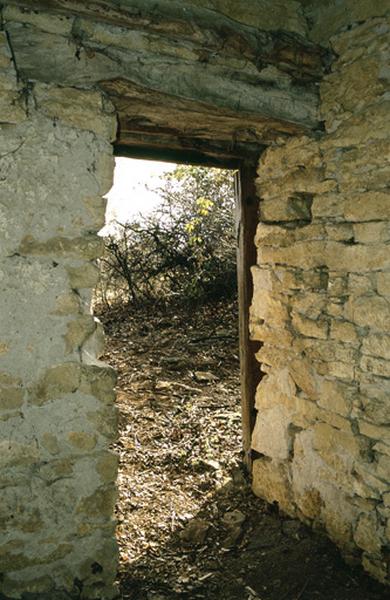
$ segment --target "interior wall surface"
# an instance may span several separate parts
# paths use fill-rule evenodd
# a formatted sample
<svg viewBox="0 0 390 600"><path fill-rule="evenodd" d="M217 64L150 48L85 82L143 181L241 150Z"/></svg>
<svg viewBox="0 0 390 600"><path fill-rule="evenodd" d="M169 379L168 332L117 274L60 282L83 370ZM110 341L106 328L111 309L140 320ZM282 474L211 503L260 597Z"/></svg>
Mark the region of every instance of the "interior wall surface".
<svg viewBox="0 0 390 600"><path fill-rule="evenodd" d="M371 8L375 14L344 26L349 3L337 3L335 28L340 30L330 38L335 57L330 72L320 85L321 113L325 127L324 134L298 137L269 148L262 157L259 167L260 223L257 230L258 264L253 270L255 291L251 311L251 338L264 342L258 356L264 375L256 394L257 419L251 446L257 452L253 470L255 492L270 501L277 501L284 511L325 530L351 560L360 562L371 575L384 582L389 582L390 519L390 207L389 183L390 165L389 89L390 25L388 16L375 16L376 3L365 3L366 12ZM318 35L324 15L322 6L314 30ZM326 14L325 24L331 24L331 14ZM363 3L356 3L355 9L363 10ZM387 8L381 3L382 14Z"/></svg>
<svg viewBox="0 0 390 600"><path fill-rule="evenodd" d="M94 259L101 254L101 242L96 233L104 222L105 204L101 197L111 186L113 167L112 142L116 128L115 115L98 92L38 85L23 90L17 79L6 34L0 31L0 255L0 434L0 595L13 598L30 591L40 598L55 598L54 590L74 592L77 597L108 598L112 596L116 565L113 512L117 459L108 448L116 432L116 415L113 403L115 375L109 368L96 362L100 332L90 312L91 290L98 278Z"/></svg>
<svg viewBox="0 0 390 600"><path fill-rule="evenodd" d="M271 138L314 126L317 97L314 81L320 74L320 53L302 37L306 26L299 3L256 1L241 3L218 0L185 2L98 1L92 4L58 0L37 2L14 0L0 3L0 468L0 598L60 599L72 597L105 600L114 597L117 560L113 518L117 459L109 448L117 433L114 400L115 373L97 360L102 348L101 332L90 311L91 292L97 281L96 258L102 253L101 241L96 234L104 222L105 201L101 198L111 187L114 163L112 142L117 139L117 112L106 94L123 93L120 124L140 129L139 124L155 125L139 112L140 100L149 88L146 105L158 113L158 100L186 96L181 111L192 110L201 123L193 134L203 136L208 144L210 124L203 128L209 108L226 147L234 146L235 138L258 143L263 131ZM256 52L263 52L265 62L256 63ZM278 36L281 29L299 37ZM274 50L281 68L274 66ZM115 79L117 87L113 91L109 83Z"/></svg>

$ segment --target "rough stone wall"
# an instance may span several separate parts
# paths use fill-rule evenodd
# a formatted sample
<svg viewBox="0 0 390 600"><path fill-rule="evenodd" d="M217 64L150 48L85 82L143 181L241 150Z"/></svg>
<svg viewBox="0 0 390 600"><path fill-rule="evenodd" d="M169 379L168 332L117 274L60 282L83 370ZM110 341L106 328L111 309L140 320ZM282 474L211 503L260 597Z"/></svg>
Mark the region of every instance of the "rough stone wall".
<svg viewBox="0 0 390 600"><path fill-rule="evenodd" d="M390 172L389 69L389 20L383 17L356 23L330 40L337 57L330 72L321 85L322 116L325 122L325 133L312 138L300 137L269 148L260 161L258 184L261 220L257 230L258 264L253 270L255 290L251 312L252 338L264 342L258 357L264 375L256 396L257 420L251 444L258 454L254 464L254 491L270 501L277 501L286 512L324 529L351 559L361 560L366 570L379 580L388 581L390 537L390 201L388 185Z"/></svg>
<svg viewBox="0 0 390 600"><path fill-rule="evenodd" d="M94 261L101 251L101 244L96 232L104 222L104 203L100 196L111 187L113 167L111 139L115 136L116 120L111 108L97 92L18 82L6 34L0 30L0 416L0 594L16 599L23 592L35 593L40 598L55 598L54 591L66 590L80 597L108 598L112 596L116 565L113 513L117 459L108 449L116 430L116 415L113 403L115 375L109 368L96 362L94 355L99 345L99 331L90 310L90 289L96 284L97 272Z"/></svg>

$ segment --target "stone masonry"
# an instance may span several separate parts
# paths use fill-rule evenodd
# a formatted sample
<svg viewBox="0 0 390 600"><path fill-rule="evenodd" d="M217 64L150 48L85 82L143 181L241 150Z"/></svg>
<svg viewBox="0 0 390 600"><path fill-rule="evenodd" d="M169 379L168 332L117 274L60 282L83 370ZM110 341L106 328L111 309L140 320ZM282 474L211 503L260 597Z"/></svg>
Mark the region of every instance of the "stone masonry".
<svg viewBox="0 0 390 600"><path fill-rule="evenodd" d="M104 223L104 196L112 184L114 144L197 149L208 155L257 160L266 145L259 167L260 221L257 232L258 264L252 268L255 289L250 314L251 336L263 344L257 356L264 375L256 394L257 419L251 443L254 451L253 484L255 493L280 505L282 510L327 531L349 559L360 562L377 579L388 582L390 538L390 414L389 410L390 328L389 69L389 11L382 0L152 0L97 0L87 4L69 0L3 0L0 4L0 598L55 600L74 598L109 600L115 596L116 555L114 511L117 458L109 449L116 434L115 373L99 361L103 335L90 310L91 292L97 281L96 261L102 250L97 232Z"/></svg>
<svg viewBox="0 0 390 600"><path fill-rule="evenodd" d="M0 591L14 598L22 592L41 593L64 589L81 593L81 597L111 598L116 566L113 513L117 459L108 448L116 433L116 414L113 404L115 375L108 367L99 365L94 356L99 331L90 312L90 288L96 284L97 272L93 260L101 253L101 243L96 234L104 221L104 203L100 197L111 187L113 163L111 142L116 130L115 115L99 93L36 84L26 88L18 83L6 35L0 31L0 93L1 116L0 146L1 302L0 325L0 538Z"/></svg>
<svg viewBox="0 0 390 600"><path fill-rule="evenodd" d="M390 172L389 65L390 20L374 16L342 30L331 38L331 46L337 57L321 85L321 110L326 132L312 137L300 137L269 147L260 160L258 185L261 221L257 229L258 264L253 270L255 291L251 311L251 331L253 339L264 342L258 357L264 375L256 395L257 419L251 445L258 454L254 464L254 491L270 501L277 501L283 510L327 531L349 559L361 561L368 572L383 582L389 578L390 519L390 211L389 178Z"/></svg>

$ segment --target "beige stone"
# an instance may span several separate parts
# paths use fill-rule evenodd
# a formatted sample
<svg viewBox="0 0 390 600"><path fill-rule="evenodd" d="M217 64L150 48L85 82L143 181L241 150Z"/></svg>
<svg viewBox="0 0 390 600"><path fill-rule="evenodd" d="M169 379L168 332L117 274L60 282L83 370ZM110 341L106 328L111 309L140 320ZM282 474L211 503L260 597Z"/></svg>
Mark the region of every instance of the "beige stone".
<svg viewBox="0 0 390 600"><path fill-rule="evenodd" d="M67 292L60 295L56 298L55 306L55 310L53 310L52 314L62 316L76 314L81 311L80 301L80 297L73 291Z"/></svg>
<svg viewBox="0 0 390 600"><path fill-rule="evenodd" d="M381 537L379 533L380 529L377 517L374 511L368 514L362 514L359 518L354 534L354 540L359 547L371 554L375 555L380 554L382 543Z"/></svg>
<svg viewBox="0 0 390 600"><path fill-rule="evenodd" d="M383 272L379 272L381 273L377 273L377 288L378 294L382 295L383 296L390 296L390 272L387 273Z"/></svg>
<svg viewBox="0 0 390 600"><path fill-rule="evenodd" d="M100 488L90 496L81 499L76 508L76 512L88 515L88 517L111 517L113 513L117 494L114 486L109 486Z"/></svg>
<svg viewBox="0 0 390 600"><path fill-rule="evenodd" d="M95 434L87 432L81 431L72 431L67 433L67 437L70 444L75 448L82 451L88 451L92 450L96 447L97 439Z"/></svg>
<svg viewBox="0 0 390 600"><path fill-rule="evenodd" d="M376 440L382 441L388 445L390 445L390 427L378 426L367 422L360 419L359 424L359 429L361 434L373 439Z"/></svg>
<svg viewBox="0 0 390 600"><path fill-rule="evenodd" d="M390 303L382 297L377 295L372 294L370 295L362 296L355 298L351 298L347 306L347 312L349 319L361 327L369 327L374 330L378 330L382 332L390 332Z"/></svg>
<svg viewBox="0 0 390 600"><path fill-rule="evenodd" d="M55 257L68 257L83 258L90 260L100 257L103 253L103 240L97 236L90 234L83 237L77 238L54 237L44 241L37 240L30 236L25 236L20 244L19 251L22 255L49 255Z"/></svg>
<svg viewBox="0 0 390 600"><path fill-rule="evenodd" d="M292 422L292 415L284 405L276 405L267 409L259 409L252 435L251 447L256 451L267 456L280 461L287 459L292 448L292 437L290 433L289 428Z"/></svg>
<svg viewBox="0 0 390 600"><path fill-rule="evenodd" d="M351 410L353 391L349 386L337 380L331 380L323 379L319 381L319 392L318 403L324 410L333 412L343 416L348 416Z"/></svg>
<svg viewBox="0 0 390 600"><path fill-rule="evenodd" d="M105 223L105 217L107 205L107 199L103 197L99 196L89 196L83 199L83 204L85 205L91 225L97 231L103 227Z"/></svg>
<svg viewBox="0 0 390 600"><path fill-rule="evenodd" d="M47 432L42 435L41 443L42 445L50 454L55 455L59 453L60 452L60 448L57 437L54 434Z"/></svg>
<svg viewBox="0 0 390 600"><path fill-rule="evenodd" d="M362 563L365 570L373 577L383 583L388 583L388 565L386 560L379 560L365 554L363 554Z"/></svg>
<svg viewBox="0 0 390 600"><path fill-rule="evenodd" d="M96 469L103 483L110 483L115 481L117 476L119 459L118 455L108 451L99 458L96 467Z"/></svg>
<svg viewBox="0 0 390 600"><path fill-rule="evenodd" d="M268 502L277 502L282 510L289 514L293 515L294 513L291 490L287 468L283 463L279 463L266 459L256 459L253 463L253 468L252 473L253 477L252 484L254 493L263 498Z"/></svg>
<svg viewBox="0 0 390 600"><path fill-rule="evenodd" d="M360 367L362 371L375 374L384 377L390 377L390 361L388 360L381 359L370 356L363 356L360 363Z"/></svg>
<svg viewBox="0 0 390 600"><path fill-rule="evenodd" d="M369 191L364 193L353 193L345 200L344 209L344 216L346 220L353 222L358 222L379 220L382 221L390 219L390 193L379 191Z"/></svg>
<svg viewBox="0 0 390 600"><path fill-rule="evenodd" d="M116 374L113 368L107 366L83 365L81 371L81 377L80 390L84 393L93 395L97 398L104 404L111 405L115 399L115 394L114 389L116 382Z"/></svg>
<svg viewBox="0 0 390 600"><path fill-rule="evenodd" d="M111 114L104 114L103 109L102 96L100 92L89 90L82 90L68 87L66 88L49 86L42 84L35 85L35 93L39 107L44 114L52 119L58 120L72 127L79 129L87 129L102 137L111 141L115 140L117 125L115 115L113 109Z"/></svg>
<svg viewBox="0 0 390 600"><path fill-rule="evenodd" d="M330 328L330 338L346 343L355 343L358 339L358 335L355 327L352 323L344 321L332 320Z"/></svg>
<svg viewBox="0 0 390 600"><path fill-rule="evenodd" d="M73 267L69 266L67 269L70 284L71 288L75 289L94 288L99 280L100 274L98 269L95 264L91 263L85 263L81 265Z"/></svg>
<svg viewBox="0 0 390 600"><path fill-rule="evenodd" d="M369 222L365 223L355 223L353 226L354 238L356 242L360 243L371 244L375 244L379 242L385 242L389 241L390 237L390 228L388 222Z"/></svg>
<svg viewBox="0 0 390 600"><path fill-rule="evenodd" d="M347 223L340 223L333 225L327 225L326 228L327 237L332 240L339 241L349 241L354 239L354 230L351 224Z"/></svg>
<svg viewBox="0 0 390 600"><path fill-rule="evenodd" d="M10 410L19 408L23 405L24 399L24 390L19 388L11 387L6 387L0 386L0 410Z"/></svg>
<svg viewBox="0 0 390 600"><path fill-rule="evenodd" d="M327 320L323 318L317 320L309 319L305 318L298 314L293 312L292 324L296 331L305 336L310 337L322 339L326 339L328 336L328 332L329 326Z"/></svg>
<svg viewBox="0 0 390 600"><path fill-rule="evenodd" d="M374 284L371 275L366 275L350 273L348 277L348 289L350 293L354 296L361 296L374 291Z"/></svg>
<svg viewBox="0 0 390 600"><path fill-rule="evenodd" d="M80 365L77 363L69 362L49 368L36 385L32 386L30 390L30 403L37 405L41 405L53 399L56 399L67 394L74 393L78 388L80 384Z"/></svg>
<svg viewBox="0 0 390 600"><path fill-rule="evenodd" d="M67 326L67 331L64 336L66 347L66 351L69 353L81 348L83 344L94 332L96 327L94 319L91 315L83 315L69 322Z"/></svg>
<svg viewBox="0 0 390 600"><path fill-rule="evenodd" d="M325 463L340 477L349 475L352 469L354 462L359 456L359 445L358 441L352 432L342 431L327 424L318 423L314 426L313 447Z"/></svg>

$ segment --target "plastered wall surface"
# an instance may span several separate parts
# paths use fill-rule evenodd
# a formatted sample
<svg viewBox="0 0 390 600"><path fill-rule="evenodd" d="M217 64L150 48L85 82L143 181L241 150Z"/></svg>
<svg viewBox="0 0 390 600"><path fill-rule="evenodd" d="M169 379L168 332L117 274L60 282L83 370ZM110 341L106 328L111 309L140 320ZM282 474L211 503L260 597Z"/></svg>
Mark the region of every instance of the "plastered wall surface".
<svg viewBox="0 0 390 600"><path fill-rule="evenodd" d="M1 298L0 329L0 591L8 597L19 597L21 592L47 593L50 599L54 590L74 591L88 598L110 598L116 567L116 554L112 513L115 499L116 457L107 449L116 432L113 387L116 375L107 367L97 365L94 355L99 346L99 332L89 311L90 289L96 282L97 270L92 261L101 253L101 243L96 233L104 221L104 203L100 196L110 188L113 168L111 141L115 134L116 122L110 106L106 106L99 93L39 85L26 90L17 82L5 34L0 32L0 81L1 115L0 146L0 206L1 244L0 291Z"/></svg>
<svg viewBox="0 0 390 600"><path fill-rule="evenodd" d="M375 16L354 25L331 38L331 45L337 57L320 87L322 117L325 122L325 132L312 137L299 137L268 149L260 160L258 184L261 221L257 230L258 265L253 268L255 291L251 311L252 338L265 342L257 356L265 375L257 390L256 405L258 412L251 445L258 454L254 464L254 491L270 501L277 501L285 511L325 530L350 559L360 561L371 575L388 583L390 534L390 232L390 199L388 187L390 170L389 71L389 19Z"/></svg>

